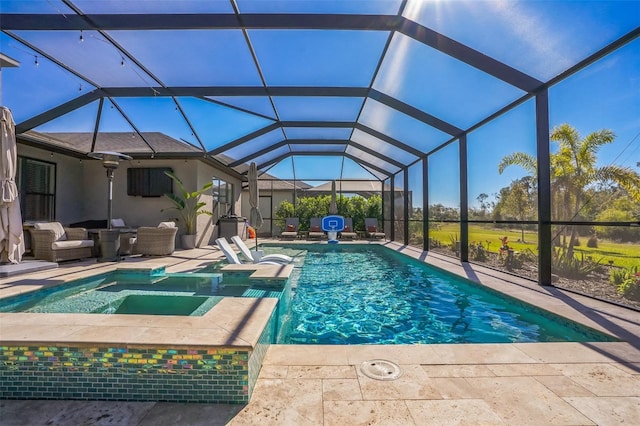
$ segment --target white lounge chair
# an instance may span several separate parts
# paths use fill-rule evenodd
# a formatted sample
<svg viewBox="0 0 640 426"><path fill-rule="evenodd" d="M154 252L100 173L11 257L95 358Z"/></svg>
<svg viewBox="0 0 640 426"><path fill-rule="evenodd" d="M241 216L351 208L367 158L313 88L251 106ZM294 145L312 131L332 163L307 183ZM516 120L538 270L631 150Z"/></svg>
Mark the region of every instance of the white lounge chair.
<svg viewBox="0 0 640 426"><path fill-rule="evenodd" d="M251 262L256 263L256 261L253 256L250 250L244 242L238 235L237 235L230 238L240 251L246 260ZM284 264L290 263L293 259L292 257L282 254L269 254L261 256L258 262L263 261L272 261Z"/></svg>
<svg viewBox="0 0 640 426"><path fill-rule="evenodd" d="M243 264L238 257L228 242L224 237L216 239L216 244L222 251L230 264ZM282 263L271 261L260 261L259 264L283 265Z"/></svg>

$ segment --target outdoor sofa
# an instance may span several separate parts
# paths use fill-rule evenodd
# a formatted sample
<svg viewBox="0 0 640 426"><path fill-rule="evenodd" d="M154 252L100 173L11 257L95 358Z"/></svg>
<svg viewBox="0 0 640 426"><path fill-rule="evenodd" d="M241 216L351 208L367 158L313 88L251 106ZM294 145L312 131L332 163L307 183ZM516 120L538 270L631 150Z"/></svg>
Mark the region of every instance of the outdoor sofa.
<svg viewBox="0 0 640 426"><path fill-rule="evenodd" d="M94 241L88 237L87 229L83 228L64 228L60 222L42 222L40 223L34 223L33 227L30 231L33 254L35 259L56 262L81 259L91 257Z"/></svg>

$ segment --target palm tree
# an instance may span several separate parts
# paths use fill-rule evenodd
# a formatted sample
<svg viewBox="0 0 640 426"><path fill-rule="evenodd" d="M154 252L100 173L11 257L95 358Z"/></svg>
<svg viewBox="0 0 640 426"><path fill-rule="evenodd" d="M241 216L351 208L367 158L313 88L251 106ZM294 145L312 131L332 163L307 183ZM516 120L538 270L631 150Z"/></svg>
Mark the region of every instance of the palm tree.
<svg viewBox="0 0 640 426"><path fill-rule="evenodd" d="M552 194L555 198L553 205L553 213L556 219L570 220L576 217L579 213L583 204L587 188L592 184L613 182L626 190L634 200L640 201L640 174L629 168L612 165L600 167L596 167L597 153L601 146L614 142L615 135L611 130L605 129L591 133L583 139L575 128L566 123L553 128L549 138L560 145L558 151L550 154L551 180L551 188ZM508 166L515 165L521 166L533 176L537 174L537 159L528 153L517 152L504 157L499 164L498 169L501 174ZM570 235L567 256L572 258L576 235L574 226L570 226Z"/></svg>

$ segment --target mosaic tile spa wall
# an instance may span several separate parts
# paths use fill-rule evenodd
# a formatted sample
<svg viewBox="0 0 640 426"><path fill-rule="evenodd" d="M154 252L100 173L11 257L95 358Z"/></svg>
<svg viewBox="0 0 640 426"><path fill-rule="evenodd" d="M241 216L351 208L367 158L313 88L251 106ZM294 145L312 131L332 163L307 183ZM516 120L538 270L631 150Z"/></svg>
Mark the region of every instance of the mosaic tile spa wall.
<svg viewBox="0 0 640 426"><path fill-rule="evenodd" d="M255 386L268 346L276 340L280 310L275 309L253 350L226 348L187 349L165 348L137 348L95 345L90 347L71 346L17 345L0 343L0 399L64 399L87 400L164 401L203 403L247 403ZM290 296L290 292L260 290L260 297L280 297L284 294Z"/></svg>
<svg viewBox="0 0 640 426"><path fill-rule="evenodd" d="M72 399L105 400L199 402L216 402L243 403L249 400L248 368L249 352L226 349L193 350L179 349L142 349L106 347L2 346L0 350L0 395L5 399Z"/></svg>
<svg viewBox="0 0 640 426"><path fill-rule="evenodd" d="M205 403L248 403L269 345L274 338L276 315L272 314L267 326L263 331L254 351L225 348L193 349L142 349L119 347L22 346L0 346L0 399L61 399L94 400L162 401Z"/></svg>

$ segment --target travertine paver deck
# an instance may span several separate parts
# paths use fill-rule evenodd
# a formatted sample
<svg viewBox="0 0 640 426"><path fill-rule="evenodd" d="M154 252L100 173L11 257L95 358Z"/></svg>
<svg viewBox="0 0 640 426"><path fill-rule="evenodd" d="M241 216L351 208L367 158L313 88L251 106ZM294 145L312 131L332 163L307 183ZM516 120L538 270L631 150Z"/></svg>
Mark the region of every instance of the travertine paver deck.
<svg viewBox="0 0 640 426"><path fill-rule="evenodd" d="M477 280L485 284L618 336L627 341L608 343L551 343L379 346L304 346L272 345L268 352L250 403L244 406L206 404L144 403L85 401L0 401L0 421L1 425L78 424L178 425L352 425L361 424L420 425L465 424L601 425L640 424L640 313L553 289L543 289L529 282L476 266L463 267L450 259L429 255L427 261ZM173 272L198 269L220 255L214 248L175 253L174 257L144 261L168 264L167 270ZM359 370L360 363L372 359L387 359L400 365L404 373L396 382L376 381L365 376ZM418 258L423 253L388 242L391 247ZM26 278L26 285L35 285L42 277L35 274ZM5 288L22 285L13 281L0 283ZM82 266L75 264L68 267L75 275ZM64 271L56 270L60 280Z"/></svg>
<svg viewBox="0 0 640 426"><path fill-rule="evenodd" d="M627 342L605 343L598 347L576 343L556 343L544 362L537 358L546 344L395 346L272 346L265 360L262 372L250 404L232 419L231 424L320 424L333 425L356 424L514 424L567 425L618 424L639 424L640 416L640 352ZM399 363L404 373L396 381L378 381L364 376L359 370L360 360L371 356ZM462 347L469 354L465 363L451 363ZM323 353L332 360L324 364L311 353ZM579 361L551 363L556 352L558 361L572 356ZM580 361L585 359L600 359L596 363ZM621 360L619 354L626 354Z"/></svg>

